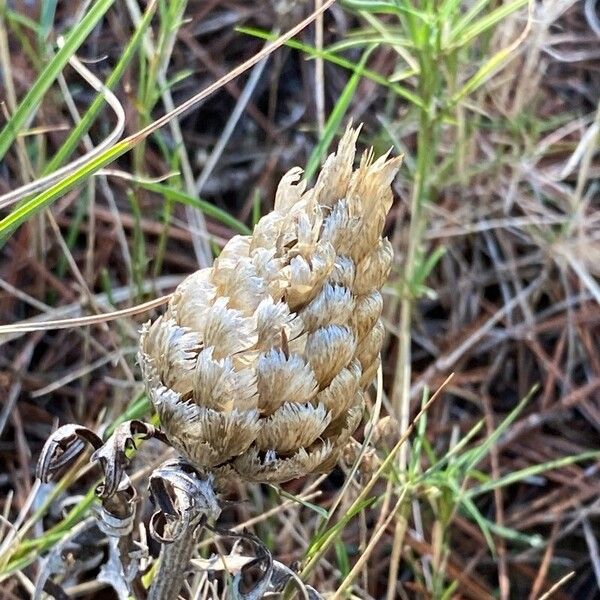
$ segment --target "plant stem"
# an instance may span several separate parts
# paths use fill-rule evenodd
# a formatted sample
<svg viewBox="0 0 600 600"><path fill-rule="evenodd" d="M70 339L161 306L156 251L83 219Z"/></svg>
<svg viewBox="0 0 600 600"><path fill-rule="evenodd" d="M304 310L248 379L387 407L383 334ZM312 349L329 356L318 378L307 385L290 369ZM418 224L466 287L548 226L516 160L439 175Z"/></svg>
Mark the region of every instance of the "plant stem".
<svg viewBox="0 0 600 600"><path fill-rule="evenodd" d="M173 600L177 598L184 581L185 574L204 523L217 521L220 511L219 503L213 485L213 477L202 476L181 459L176 459L167 462L153 472L150 478L150 489L156 505L160 507L159 512L154 514L162 517L156 523L162 523L158 530L153 518L150 528L152 536L162 541L162 545L158 567L149 592L148 600Z"/></svg>
<svg viewBox="0 0 600 600"><path fill-rule="evenodd" d="M393 405L398 416L401 433L405 432L409 426L410 406L411 352L411 328L413 304L415 299L413 285L415 269L419 259L424 226L423 207L428 198L430 190L430 179L429 175L431 167L432 142L434 138L434 123L427 110L422 110L418 137L417 162L417 168L411 202L411 215L403 285L404 291L401 302L400 311L399 346L396 367L396 379L393 392ZM400 449L399 460L402 470L406 467L408 450L405 446Z"/></svg>
<svg viewBox="0 0 600 600"><path fill-rule="evenodd" d="M419 110L419 128L417 142L417 157L415 178L412 196L408 242L404 272L403 291L400 309L399 345L396 366L396 376L393 390L392 403L399 421L401 435L408 429L410 413L411 352L411 329L413 306L418 291L415 287L415 275L421 256L421 249L425 224L424 213L425 203L430 200L433 163L438 122L438 115L436 109L436 99L439 95L440 77L437 72L436 61L438 40L433 39L428 30L419 60L420 67L419 86L419 95L422 101L422 105ZM399 451L399 466L402 471L406 469L409 448L405 445Z"/></svg>
<svg viewBox="0 0 600 600"><path fill-rule="evenodd" d="M183 584L185 572L188 566L197 542L197 537L198 529L195 527L191 527L186 531L175 541L169 544L163 544L160 555L159 561L159 566L148 595L148 600L172 600L178 597L179 592Z"/></svg>

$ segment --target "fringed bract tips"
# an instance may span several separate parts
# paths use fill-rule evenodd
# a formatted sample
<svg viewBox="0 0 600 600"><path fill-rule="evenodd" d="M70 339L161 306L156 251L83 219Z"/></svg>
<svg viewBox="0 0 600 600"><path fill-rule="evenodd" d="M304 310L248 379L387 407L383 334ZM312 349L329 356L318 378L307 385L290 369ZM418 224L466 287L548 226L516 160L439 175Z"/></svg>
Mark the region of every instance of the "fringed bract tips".
<svg viewBox="0 0 600 600"><path fill-rule="evenodd" d="M164 315L142 329L140 359L147 391L160 417L162 427L171 444L196 467L213 472L217 477L233 473L248 481L281 482L311 473L329 471L362 417L365 390L375 377L384 333L380 318L383 303L380 290L390 271L392 256L391 244L381 235L392 200L390 185L401 159L383 157L374 161L371 151L364 154L357 170L353 169L358 130L347 129L336 153L328 158L314 187L307 191L299 169L293 169L283 177L276 194L274 210L260 219L251 236L236 236L227 243L213 266L190 275L176 290Z"/></svg>

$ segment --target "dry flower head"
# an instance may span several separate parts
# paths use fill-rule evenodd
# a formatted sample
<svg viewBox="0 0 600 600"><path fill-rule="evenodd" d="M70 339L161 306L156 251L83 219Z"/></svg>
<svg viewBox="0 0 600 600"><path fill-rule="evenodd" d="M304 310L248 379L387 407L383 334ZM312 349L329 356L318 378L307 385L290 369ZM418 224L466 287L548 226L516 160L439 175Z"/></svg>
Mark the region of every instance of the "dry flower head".
<svg viewBox="0 0 600 600"><path fill-rule="evenodd" d="M392 200L391 183L401 162L399 158L373 160L372 152L365 152L356 171L353 167L358 129L347 129L336 152L328 157L313 188L307 191L299 167L289 171L279 183L273 211L259 220L251 236L236 236L227 243L211 268L199 270L182 282L173 295L165 314L142 330L140 357L146 388L170 443L197 468L235 474L248 481L280 482L333 468L339 453L361 421L365 391L376 375L383 338L381 289L392 265L392 247L381 235Z"/></svg>

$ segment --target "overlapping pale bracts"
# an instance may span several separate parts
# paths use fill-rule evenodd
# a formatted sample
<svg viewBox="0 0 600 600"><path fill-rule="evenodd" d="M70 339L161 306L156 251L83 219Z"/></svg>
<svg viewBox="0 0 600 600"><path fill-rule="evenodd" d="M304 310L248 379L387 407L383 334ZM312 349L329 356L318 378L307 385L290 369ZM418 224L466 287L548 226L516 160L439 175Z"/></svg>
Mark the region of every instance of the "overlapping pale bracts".
<svg viewBox="0 0 600 600"><path fill-rule="evenodd" d="M381 237L385 219L392 202L391 183L401 160L384 157L374 161L371 152L364 154L357 170L352 171L358 130L347 129L335 154L328 157L315 186L307 191L299 169L290 170L279 183L273 211L258 222L251 236L236 236L229 241L212 267L192 274L176 289L165 314L143 328L140 355L145 385L171 444L197 468L233 472L249 481L280 482L333 467L338 454L360 422L366 389L376 374L384 332L380 320L382 301L380 290L389 273L392 260L391 244Z"/></svg>

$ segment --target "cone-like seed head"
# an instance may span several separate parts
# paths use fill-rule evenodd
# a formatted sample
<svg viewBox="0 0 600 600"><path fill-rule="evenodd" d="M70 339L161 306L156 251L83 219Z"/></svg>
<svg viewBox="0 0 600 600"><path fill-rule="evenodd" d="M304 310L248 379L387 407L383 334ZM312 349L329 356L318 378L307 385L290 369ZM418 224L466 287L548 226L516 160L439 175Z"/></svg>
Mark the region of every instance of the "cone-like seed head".
<svg viewBox="0 0 600 600"><path fill-rule="evenodd" d="M236 236L227 243L213 266L190 275L176 290L164 315L142 330L140 357L147 392L160 417L161 425L173 446L197 468L232 472L249 481L280 482L333 468L339 452L357 427L362 415L365 391L376 375L384 333L380 318L383 303L380 290L389 273L392 259L392 245L380 236L392 201L391 182L401 162L386 156L374 161L371 152L364 154L357 171L353 167L358 130L347 129L336 152L328 158L313 189L306 190L297 167L283 176L276 194L274 210L259 221L251 236Z"/></svg>

